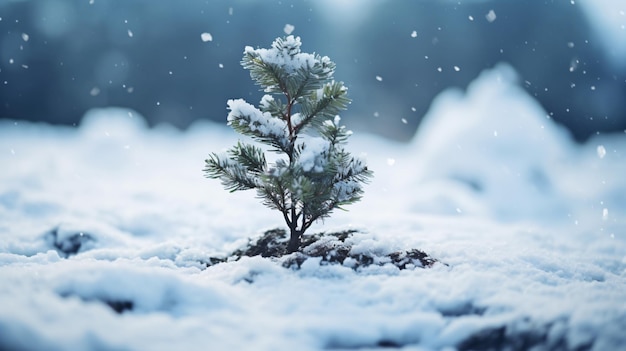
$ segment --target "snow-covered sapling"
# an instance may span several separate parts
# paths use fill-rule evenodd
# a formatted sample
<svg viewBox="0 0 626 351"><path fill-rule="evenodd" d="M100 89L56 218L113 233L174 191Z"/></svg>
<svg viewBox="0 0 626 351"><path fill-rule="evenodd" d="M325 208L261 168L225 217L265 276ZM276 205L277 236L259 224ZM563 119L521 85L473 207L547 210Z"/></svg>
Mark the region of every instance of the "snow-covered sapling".
<svg viewBox="0 0 626 351"><path fill-rule="evenodd" d="M343 147L351 133L340 125L339 112L345 109L350 102L346 95L348 90L342 83L333 79L335 64L327 57L301 52L301 41L299 37L289 36L274 40L270 49L246 47L241 63L244 68L249 70L251 77L267 94L262 97L258 108L241 99L228 100L227 104L230 111L227 118L228 124L236 131L269 146L268 150L278 154L274 162L267 163L264 149L240 141L224 154L212 153L206 161L205 173L207 177L220 179L225 188L231 191L255 189L258 196L266 206L280 211L290 230L290 239L286 250L291 253L299 249L302 235L316 220L325 218L335 209L359 201L363 193L362 186L373 175L362 159L351 156Z"/></svg>

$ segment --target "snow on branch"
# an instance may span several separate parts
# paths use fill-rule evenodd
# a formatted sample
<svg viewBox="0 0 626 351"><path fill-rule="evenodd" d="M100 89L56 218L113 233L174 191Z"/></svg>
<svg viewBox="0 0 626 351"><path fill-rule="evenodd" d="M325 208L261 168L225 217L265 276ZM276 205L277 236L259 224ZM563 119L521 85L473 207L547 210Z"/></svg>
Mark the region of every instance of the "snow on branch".
<svg viewBox="0 0 626 351"><path fill-rule="evenodd" d="M237 131L245 135L253 136L262 141L267 142L281 150L285 150L289 144L289 135L287 131L287 123L282 119L273 117L271 113L267 112L263 112L247 102L243 99L238 99L234 100L230 99L227 103L230 112L227 117L228 125L232 126Z"/></svg>

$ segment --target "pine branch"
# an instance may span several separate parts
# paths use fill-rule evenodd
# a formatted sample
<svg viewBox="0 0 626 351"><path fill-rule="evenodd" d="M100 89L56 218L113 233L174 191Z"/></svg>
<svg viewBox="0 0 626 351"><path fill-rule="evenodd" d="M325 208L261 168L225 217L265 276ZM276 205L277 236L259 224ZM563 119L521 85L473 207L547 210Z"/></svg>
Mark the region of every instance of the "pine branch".
<svg viewBox="0 0 626 351"><path fill-rule="evenodd" d="M310 92L323 88L325 83L326 82L331 79L335 69L335 64L326 57L320 57L319 55L315 55L314 66L307 66L299 69L287 79L286 88L290 95L295 99L299 101L308 99L307 95Z"/></svg>
<svg viewBox="0 0 626 351"><path fill-rule="evenodd" d="M283 120L287 120L286 112L288 107L279 99L275 99L272 95L267 94L263 96L259 105L260 111L270 113L273 117L282 119Z"/></svg>
<svg viewBox="0 0 626 351"><path fill-rule="evenodd" d="M333 148L335 148L339 145L347 143L347 140L352 133L344 128L346 127L339 125L340 119L336 116L334 120L328 120L324 121L320 130L320 134L327 139L328 139Z"/></svg>
<svg viewBox="0 0 626 351"><path fill-rule="evenodd" d="M270 63L264 62L259 53L255 51L246 49L244 56L241 62L242 67L250 71L250 75L257 85L263 86L265 92L272 93L280 93L286 90L284 83L287 73L278 65Z"/></svg>
<svg viewBox="0 0 626 351"><path fill-rule="evenodd" d="M236 146L233 149L229 150L232 159L234 159L245 168L247 172L252 174L256 176L263 174L266 170L267 166L263 150L254 146L245 144L238 142Z"/></svg>
<svg viewBox="0 0 626 351"><path fill-rule="evenodd" d="M367 167L362 160L352 157L347 153L342 151L340 155L341 161L334 179L332 189L333 197L335 204L334 206L339 208L344 205L351 204L360 200L363 193L362 184L368 183L373 174Z"/></svg>
<svg viewBox="0 0 626 351"><path fill-rule="evenodd" d="M334 118L338 113L347 108L351 101L347 96L347 91L342 82L337 82L333 81L324 85L322 89L313 91L307 99L303 99L301 112L304 116L301 123L295 128L298 130L305 129L308 125L318 129L324 121Z"/></svg>
<svg viewBox="0 0 626 351"><path fill-rule="evenodd" d="M242 134L250 136L283 152L288 153L291 147L286 122L279 118L276 118L267 112L263 112L242 99L228 100L228 106L231 111L228 116L228 123L234 130Z"/></svg>
<svg viewBox="0 0 626 351"><path fill-rule="evenodd" d="M256 188L259 184L259 180L256 176L249 174L248 169L235 160L212 153L205 161L205 166L204 171L206 174L205 176L209 178L220 179L224 187L231 192Z"/></svg>

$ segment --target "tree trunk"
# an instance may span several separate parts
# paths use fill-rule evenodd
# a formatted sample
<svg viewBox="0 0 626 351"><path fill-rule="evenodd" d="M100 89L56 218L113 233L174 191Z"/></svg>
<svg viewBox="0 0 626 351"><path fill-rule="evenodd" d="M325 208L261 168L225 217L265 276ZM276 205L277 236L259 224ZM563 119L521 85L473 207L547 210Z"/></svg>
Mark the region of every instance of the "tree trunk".
<svg viewBox="0 0 626 351"><path fill-rule="evenodd" d="M300 247L301 241L301 236L302 232L293 228L291 230L291 234L289 242L287 248L287 253L289 254L298 251Z"/></svg>

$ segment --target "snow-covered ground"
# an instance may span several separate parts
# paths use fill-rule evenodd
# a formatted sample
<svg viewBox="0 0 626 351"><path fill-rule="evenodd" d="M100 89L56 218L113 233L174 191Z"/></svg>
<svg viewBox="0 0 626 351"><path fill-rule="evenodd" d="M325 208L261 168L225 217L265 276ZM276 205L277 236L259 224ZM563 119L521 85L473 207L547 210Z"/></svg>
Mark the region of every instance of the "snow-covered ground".
<svg viewBox="0 0 626 351"><path fill-rule="evenodd" d="M353 154L364 152L375 175L361 202L312 227L309 232L358 229L356 248L366 251L420 249L446 264L400 271L391 266L371 266L358 271L338 265L319 266L319 260L309 259L300 270L286 269L270 259L254 257L204 268L201 262L245 244L248 238L271 228L284 227L280 213L264 208L251 192L227 193L216 180L203 179L204 160L210 152L230 147L239 137L226 126L201 122L184 133L164 126L149 131L138 114L122 109L106 109L89 112L78 129L16 122L0 121L0 350L362 350L392 348L408 350L505 348L516 349L626 350L626 135L596 136L584 145L573 144L565 131L553 124L539 106L517 86L515 73L503 64L482 74L466 92L446 91L435 102L413 143L405 146L356 132L348 145ZM72 241L83 243L76 255L68 255L54 246ZM117 314L106 302L125 311Z"/></svg>

